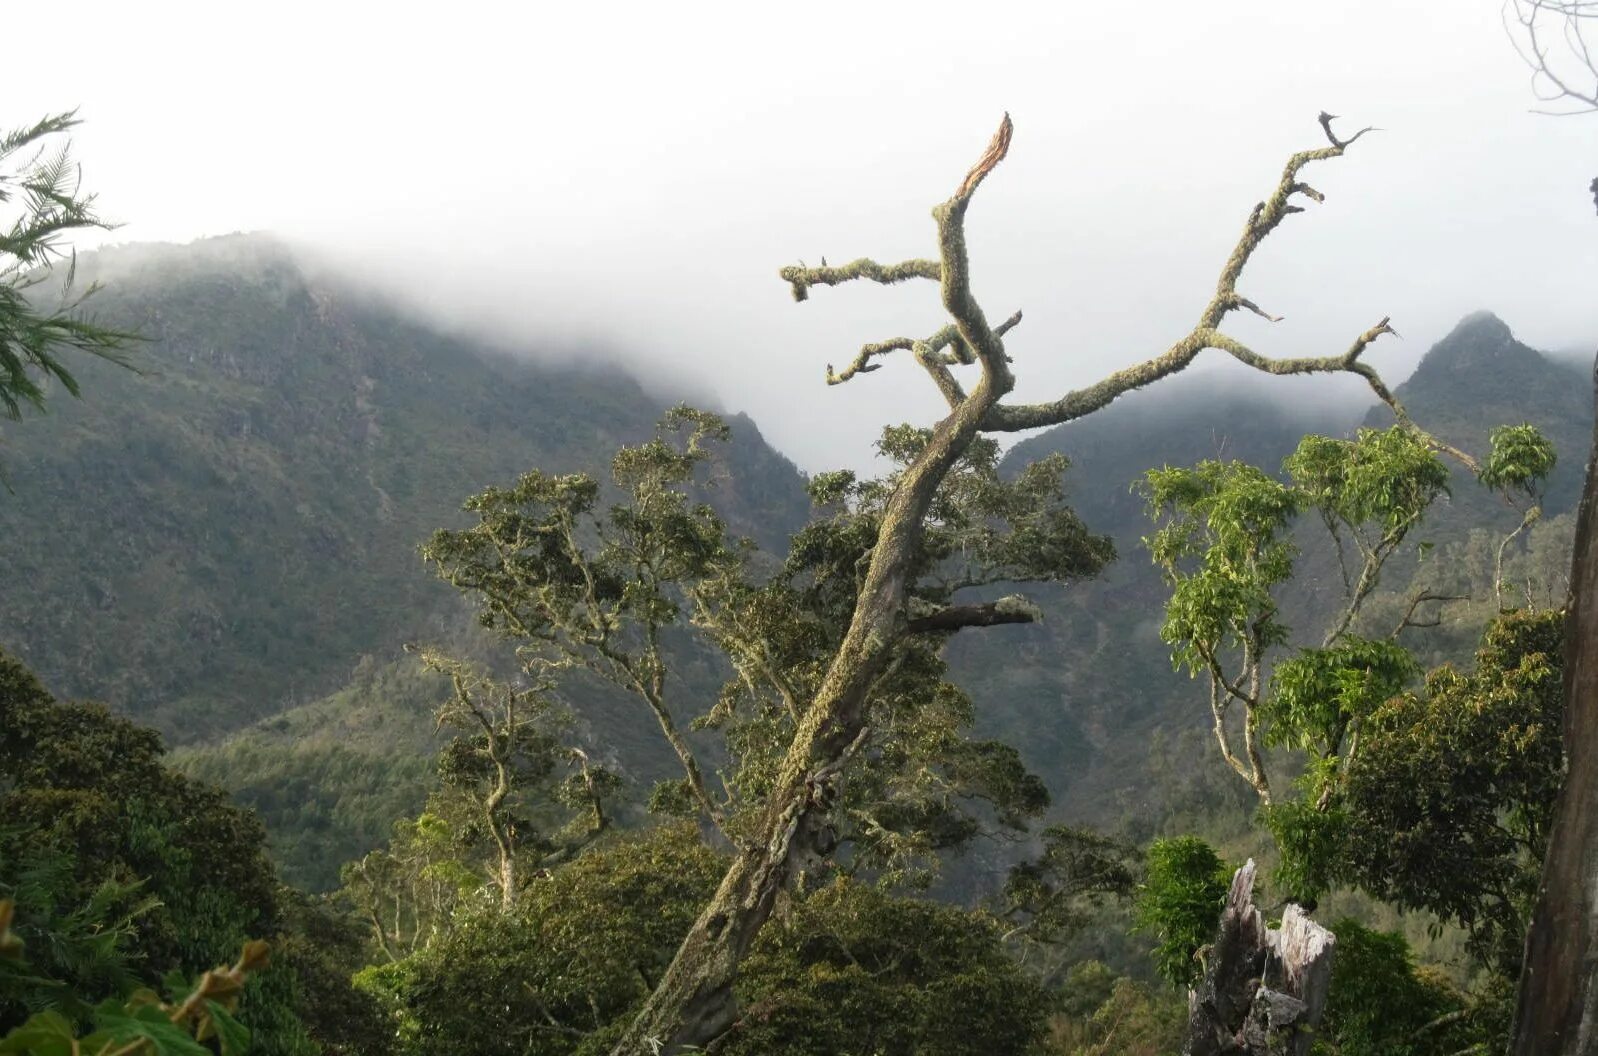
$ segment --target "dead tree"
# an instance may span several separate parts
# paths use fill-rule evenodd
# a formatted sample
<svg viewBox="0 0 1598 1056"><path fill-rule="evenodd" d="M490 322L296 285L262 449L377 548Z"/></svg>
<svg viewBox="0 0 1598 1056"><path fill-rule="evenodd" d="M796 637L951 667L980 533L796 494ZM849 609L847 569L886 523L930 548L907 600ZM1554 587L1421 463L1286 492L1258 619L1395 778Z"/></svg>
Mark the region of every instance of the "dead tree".
<svg viewBox="0 0 1598 1056"><path fill-rule="evenodd" d="M1514 46L1531 71L1532 93L1544 107L1535 112L1558 117L1598 113L1598 38L1598 20L1598 0L1505 0L1502 17ZM1598 210L1598 177L1593 178L1588 188Z"/></svg>
<svg viewBox="0 0 1598 1056"><path fill-rule="evenodd" d="M1205 976L1189 995L1189 1024L1183 1056L1307 1056L1323 1011L1330 982L1335 939L1331 932L1304 915L1296 903L1286 906L1280 929L1270 929L1253 901L1255 865L1251 858L1235 875L1223 910L1218 935L1205 956Z"/></svg>
<svg viewBox="0 0 1598 1056"><path fill-rule="evenodd" d="M1319 358L1273 358L1256 351L1221 329L1228 316L1241 310L1272 318L1238 290L1238 281L1257 248L1287 217L1324 197L1301 178L1307 165L1342 156L1364 131L1342 140L1332 129L1333 115L1319 116L1327 144L1292 154L1269 196L1253 208L1195 325L1163 352L1050 402L1021 404L1005 400L1017 384L1004 339L1021 320L1019 311L996 326L973 295L964 224L974 194L1011 149L1012 125L1008 116L950 198L933 209L939 256L886 265L864 258L839 266L788 266L779 273L800 302L814 289L863 280L886 284L920 280L937 283L949 321L925 338L897 337L865 345L842 372L828 369L826 381L836 385L880 369L898 353L920 366L949 406L920 455L907 466L884 512L848 630L779 767L756 836L740 851L649 999L614 1050L618 1056L667 1056L697 1047L711 1049L737 1018L732 988L740 964L782 893L804 863L832 844L828 813L862 731L866 701L903 637L913 632L906 606L906 581L934 495L950 470L978 436L1055 426L1094 413L1122 395L1178 373L1206 349L1221 351L1248 367L1270 374L1349 373L1359 375L1407 428L1416 428L1376 371L1361 359L1374 340L1393 332L1385 318L1359 335L1346 350ZM954 606L939 616L945 629L985 625L976 606Z"/></svg>
<svg viewBox="0 0 1598 1056"><path fill-rule="evenodd" d="M1532 71L1532 91L1540 103L1552 107L1538 112L1559 116L1598 112L1598 40L1588 41L1588 32L1598 33L1598 0L1506 0L1502 14L1516 50Z"/></svg>

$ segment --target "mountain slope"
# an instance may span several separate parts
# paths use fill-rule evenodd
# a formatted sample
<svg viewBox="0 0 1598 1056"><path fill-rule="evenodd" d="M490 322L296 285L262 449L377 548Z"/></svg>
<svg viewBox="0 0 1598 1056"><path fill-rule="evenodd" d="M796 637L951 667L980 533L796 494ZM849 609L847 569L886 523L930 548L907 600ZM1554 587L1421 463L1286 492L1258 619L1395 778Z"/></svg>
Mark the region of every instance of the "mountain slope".
<svg viewBox="0 0 1598 1056"><path fill-rule="evenodd" d="M1141 499L1130 488L1147 468L1216 458L1248 460L1274 471L1306 432L1345 435L1362 423L1379 427L1392 423L1388 410L1276 404L1266 388L1229 389L1225 380L1194 375L1125 398L1087 419L1050 430L1017 446L1006 459L1012 469L1056 450L1073 459L1067 480L1073 503L1088 525L1113 536L1120 558L1100 579L1043 595L1044 623L963 636L950 647L956 678L972 692L986 731L1016 743L1029 765L1045 778L1063 815L1104 825L1130 823L1133 836L1149 836L1185 806L1176 790L1202 767L1221 774L1213 744L1202 731L1209 718L1201 686L1173 670L1157 633L1168 594L1139 539L1150 530ZM1468 450L1484 452L1491 427L1531 420L1555 440L1561 460L1544 509L1549 520L1572 509L1578 496L1592 425L1591 384L1586 374L1514 342L1506 325L1480 312L1468 318L1429 352L1414 375L1395 390L1418 423ZM1300 576L1283 599L1287 621L1304 641L1317 638L1341 590L1323 535L1311 524L1304 530ZM1459 471L1452 499L1439 504L1417 537L1438 542L1463 541L1473 528L1509 532L1520 516ZM1445 635L1445 629L1416 637L1424 656L1446 656L1467 648L1473 633ZM1394 562L1384 584L1392 590L1405 583L1414 563ZM1175 768L1169 745L1184 745Z"/></svg>
<svg viewBox="0 0 1598 1056"><path fill-rule="evenodd" d="M534 363L438 331L335 281L312 280L286 248L260 236L234 236L181 247L131 247L84 260L83 271L112 279L93 303L100 321L147 336L137 354L142 376L92 362L79 371L85 399L55 395L49 415L8 428L1 453L15 494L0 500L0 529L8 540L9 587L0 597L0 639L60 694L101 698L183 742L222 732L337 688L360 657L430 633L461 610L459 602L421 566L414 549L434 528L459 522L458 505L469 493L532 468L601 471L617 444L646 437L663 404L614 370ZM727 474L713 498L735 528L772 540L796 524L808 508L799 473L763 442L750 421L737 418Z"/></svg>
<svg viewBox="0 0 1598 1056"><path fill-rule="evenodd" d="M1528 422L1537 426L1554 443L1559 460L1548 486L1546 505L1551 513L1574 509L1580 496L1592 430L1593 398L1590 367L1540 353L1517 341L1506 324L1488 311L1467 316L1423 358L1412 376L1394 390L1415 422L1466 451L1485 454L1493 427ZM1473 521L1502 508L1503 501L1474 486L1468 473L1456 468L1453 502L1474 511ZM1387 427L1394 420L1385 406L1372 407L1364 423L1373 427Z"/></svg>

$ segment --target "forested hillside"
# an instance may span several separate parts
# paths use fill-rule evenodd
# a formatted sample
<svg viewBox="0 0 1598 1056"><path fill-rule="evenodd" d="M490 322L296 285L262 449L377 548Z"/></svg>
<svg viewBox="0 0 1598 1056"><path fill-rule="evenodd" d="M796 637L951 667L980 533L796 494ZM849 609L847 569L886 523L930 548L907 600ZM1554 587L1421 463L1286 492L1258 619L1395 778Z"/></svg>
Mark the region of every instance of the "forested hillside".
<svg viewBox="0 0 1598 1056"><path fill-rule="evenodd" d="M641 641L659 640L663 682L685 742L732 803L762 794L765 742L780 725L751 680L780 654L800 679L818 674L809 653L837 624L816 620L858 574L863 526L889 493L848 473L806 480L744 420L679 464L665 440L642 444L664 406L622 375L515 357L442 334L336 280L309 278L290 252L264 238L233 238L187 247L130 248L87 263L117 278L98 306L106 322L142 332L137 375L98 365L82 372L96 396L14 430L6 462L19 503L6 516L27 573L3 603L17 653L61 692L98 696L179 744L171 763L258 814L277 875L310 892L339 890L339 909L277 907L299 971L344 971L362 956L342 914L392 899L393 924L374 916L374 938L394 960L360 974L352 1031L382 1021L475 1037L479 1019L444 1026L482 982L450 974L487 950L525 960L503 986L555 956L471 909L480 876L466 860L486 837L471 798L482 776L447 702L506 691L409 647L441 647L479 670L517 678L512 656L438 577L452 559L417 551L441 527L463 542L526 471L615 473L572 547L663 531L676 547L722 524L660 500L684 487L760 549L713 551L689 634L678 610ZM942 645L905 670L907 710L882 735L894 764L852 792L860 868L983 910L938 909L842 882L783 925L752 960L746 1000L793 988L782 935L855 926L868 947L889 919L967 950L962 960L921 964L881 998L975 965L1004 1029L1035 1035L1047 1007L1058 1028L1095 1037L1103 1017L1132 1016L1147 1037L1170 1035L1174 1006L1149 989L1148 940L1130 934L1119 902L1144 867L1136 849L1155 840L1147 875L1157 888L1164 854L1189 854L1183 869L1226 870L1191 833L1276 861L1256 832L1251 791L1216 764L1200 686L1173 666L1160 619L1172 586L1150 559L1146 473L1209 459L1278 469L1308 433L1342 436L1386 428L1391 415L1355 404L1282 404L1222 371L1131 394L1095 416L972 457L933 533L941 553L994 546L991 525L1044 533L1062 572L1001 548L996 567L1040 576L1025 586L1041 616ZM680 930L722 863L681 828L650 826L649 814L698 816L677 758L637 699L602 675L615 655L603 635L559 681L561 716L524 743L515 824L548 863L582 855L524 908L529 928L589 926L592 898L625 930L661 914ZM1580 372L1519 345L1494 316L1467 317L1397 391L1413 416L1446 443L1485 452L1493 426L1531 422L1566 451L1502 576L1533 605L1557 604L1589 415ZM1449 594L1405 639L1416 657L1466 664L1495 612L1492 549L1522 514L1457 467L1404 553L1393 555L1358 624L1381 634L1419 588ZM1299 570L1279 612L1295 643L1315 643L1341 599L1335 552L1311 520L1292 529ZM1067 996L1049 1005L1004 946L1037 928L1045 978ZM577 576L645 575L653 543L600 572L580 561L541 589L566 591ZM1424 947L1465 982L1467 931L1456 926ZM569 743L590 791L534 792L557 771ZM1183 981L1193 938L1154 948L1157 972ZM325 1044L340 1028L303 1000L293 1014ZM533 642L497 611L491 586L477 610L502 636ZM883 448L896 461L913 455L922 433L889 430ZM582 806L602 820L585 836L551 804ZM923 1009L894 1028L912 1039L940 1029ZM1061 457L1068 514L1046 513ZM999 909L1025 923L999 936L981 913ZM1377 923L1403 924L1391 911L1339 897ZM439 979L438 1006L397 971ZM1447 1010L1466 1000L1442 983L1424 999ZM615 594L619 621L634 591L657 591L646 576ZM1008 591L1007 576L985 574L975 597ZM1097 829L1062 829L1028 830L1037 815ZM1423 940L1433 916L1410 920L1409 935ZM746 655L752 628L772 637ZM613 826L649 833L611 840Z"/></svg>
<svg viewBox="0 0 1598 1056"><path fill-rule="evenodd" d="M1226 778L1209 773L1203 790L1185 783L1192 774L1166 765L1177 745L1203 752L1207 712L1195 682L1173 668L1158 631L1166 589L1141 540L1150 530L1145 500L1133 486L1152 467L1221 457L1277 467L1307 432L1347 435L1360 425L1382 426L1385 409L1365 410L1357 402L1317 404L1275 401L1269 389L1239 387L1226 373L1197 375L1126 397L1101 414L1022 441L1005 458L1006 473L1058 451L1071 461L1065 479L1069 500L1090 527L1113 537L1119 557L1098 576L1063 588L1032 588L1046 615L1040 623L952 641L948 651L954 678L974 696L979 730L1018 746L1027 764L1049 787L1056 817L1094 824L1141 841L1211 811L1232 811L1225 828L1242 825L1250 808L1215 792ZM183 749L176 758L189 770L222 784L263 814L289 878L318 887L332 886L340 863L382 842L399 807L419 808L427 786L426 760L435 749L430 706L442 689L391 641L371 643L359 672L333 695ZM1578 369L1513 342L1504 323L1485 313L1469 318L1431 350L1398 393L1415 416L1453 444L1484 450L1490 424L1530 421L1543 429L1563 452L1536 535L1555 565L1567 551L1572 509L1591 421ZM578 693L585 740L627 774L637 797L670 769L670 756L627 707L597 689ZM1455 472L1452 494L1427 515L1420 536L1440 547L1464 547L1472 529L1507 532L1516 516L1465 473ZM1340 597L1327 541L1306 532L1303 589L1289 600L1290 620L1304 642L1317 635ZM1416 648L1434 660L1467 660L1491 609L1484 597L1451 607L1445 627L1415 632ZM1370 607L1385 619L1419 570L1397 559L1386 591ZM729 460L775 491L786 479L755 462L764 449L741 453L742 436L728 446ZM426 573L403 552L394 575L419 593L432 586ZM709 698L717 676L701 663L692 690ZM433 636L470 637L460 623L433 627ZM1504 385L1505 370L1524 380L1518 388ZM1006 851L987 867L1001 869Z"/></svg>
<svg viewBox="0 0 1598 1056"><path fill-rule="evenodd" d="M78 371L88 399L52 398L51 414L7 428L1 455L12 493L0 508L12 576L0 603L6 645L59 693L97 698L184 743L218 735L338 689L365 654L390 655L403 642L436 636L462 619L458 601L421 568L415 549L433 529L459 521L458 505L471 491L536 467L558 472L601 468L616 444L646 436L666 404L614 370L551 361L542 349L501 349L447 334L337 278L311 279L289 249L267 237L250 234L175 246L133 246L84 257L79 280L112 279L92 304L98 322L143 335L132 351L138 374L91 362ZM714 500L731 522L773 544L798 525L806 509L801 478L746 419L736 419Z"/></svg>

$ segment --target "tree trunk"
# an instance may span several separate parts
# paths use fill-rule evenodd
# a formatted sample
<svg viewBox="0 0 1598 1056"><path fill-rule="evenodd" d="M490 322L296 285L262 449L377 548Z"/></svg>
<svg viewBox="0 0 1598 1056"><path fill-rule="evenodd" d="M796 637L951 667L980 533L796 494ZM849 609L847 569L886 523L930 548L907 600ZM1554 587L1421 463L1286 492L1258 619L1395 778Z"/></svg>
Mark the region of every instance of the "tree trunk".
<svg viewBox="0 0 1598 1056"><path fill-rule="evenodd" d="M1514 1056L1585 1056L1598 1053L1598 530L1593 523L1598 514L1598 437L1596 433L1576 529L1570 603L1566 615L1564 741L1568 768L1550 833L1538 902L1529 933L1520 984L1513 1050Z"/></svg>
<svg viewBox="0 0 1598 1056"><path fill-rule="evenodd" d="M801 721L780 770L758 835L734 861L712 900L695 923L654 992L614 1051L614 1056L667 1056L710 1045L732 1025L736 1012L732 989L738 967L785 887L803 869L832 849L826 813L836 794L831 785L863 725L867 696L909 623L904 608L907 566L919 547L927 510L940 483L977 434L981 421L1001 393L985 378L967 399L934 429L931 441L906 471L887 505L851 626L816 696Z"/></svg>
<svg viewBox="0 0 1598 1056"><path fill-rule="evenodd" d="M1204 979L1189 995L1190 1013L1184 1056L1307 1056L1326 1001L1335 942L1333 934L1303 914L1297 905L1288 905L1279 931L1268 928L1252 900L1255 866L1251 859L1236 873L1223 910L1219 933L1209 952Z"/></svg>

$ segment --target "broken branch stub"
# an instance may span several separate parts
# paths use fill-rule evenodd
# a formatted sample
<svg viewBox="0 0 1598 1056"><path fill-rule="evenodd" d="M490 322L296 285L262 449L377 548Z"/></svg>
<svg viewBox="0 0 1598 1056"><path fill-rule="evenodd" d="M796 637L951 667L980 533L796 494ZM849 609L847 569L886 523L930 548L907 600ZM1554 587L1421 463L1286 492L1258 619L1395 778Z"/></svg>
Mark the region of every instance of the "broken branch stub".
<svg viewBox="0 0 1598 1056"><path fill-rule="evenodd" d="M1270 929L1252 899L1256 866L1251 858L1235 875L1222 912L1220 929L1207 957L1204 978L1189 994L1189 1024L1183 1056L1308 1056L1325 1005L1336 937L1291 903L1284 912L1281 929Z"/></svg>

